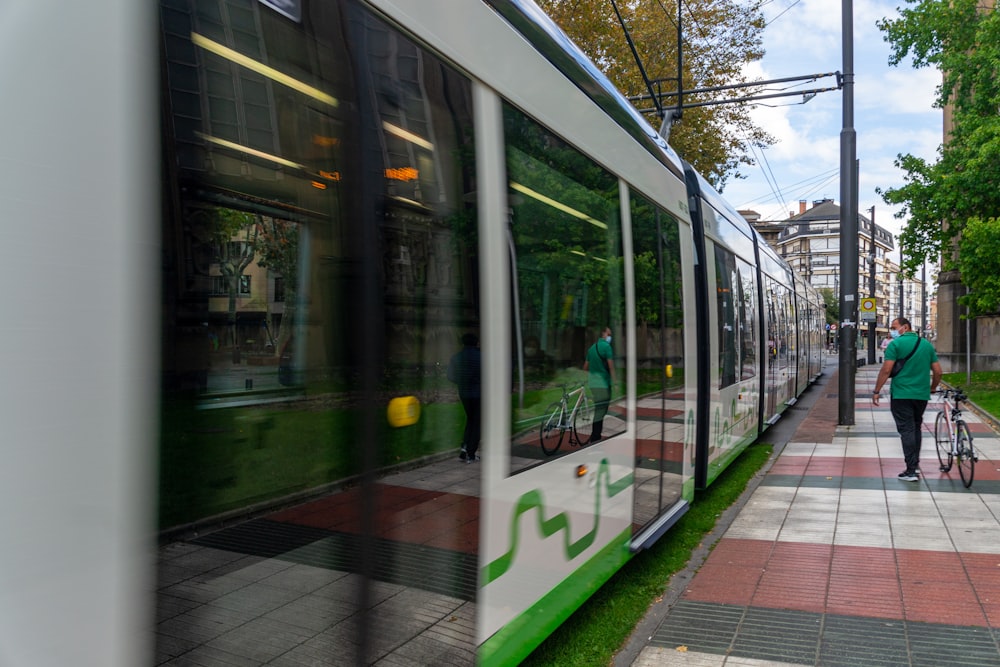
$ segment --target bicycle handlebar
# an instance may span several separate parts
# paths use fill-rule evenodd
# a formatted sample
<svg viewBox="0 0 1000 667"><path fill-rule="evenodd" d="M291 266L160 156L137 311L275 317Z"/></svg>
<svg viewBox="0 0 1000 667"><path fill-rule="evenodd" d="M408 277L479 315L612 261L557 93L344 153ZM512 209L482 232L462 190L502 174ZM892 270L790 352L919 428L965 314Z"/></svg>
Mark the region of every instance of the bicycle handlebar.
<svg viewBox="0 0 1000 667"><path fill-rule="evenodd" d="M967 401L968 397L961 389L946 388L948 389L938 389L935 393L940 394L943 400L946 401L950 398L953 398L956 404Z"/></svg>

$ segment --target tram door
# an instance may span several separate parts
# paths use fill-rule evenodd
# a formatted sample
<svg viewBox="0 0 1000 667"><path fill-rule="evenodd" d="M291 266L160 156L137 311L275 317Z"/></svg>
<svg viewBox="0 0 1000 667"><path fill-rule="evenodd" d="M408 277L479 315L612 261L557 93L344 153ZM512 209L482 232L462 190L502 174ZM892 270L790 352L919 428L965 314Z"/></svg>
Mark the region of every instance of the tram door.
<svg viewBox="0 0 1000 667"><path fill-rule="evenodd" d="M636 464L633 516L633 535L638 536L662 524L682 499L685 455L684 326L683 295L678 221L634 192L631 197L631 212L634 240L636 300L637 394Z"/></svg>

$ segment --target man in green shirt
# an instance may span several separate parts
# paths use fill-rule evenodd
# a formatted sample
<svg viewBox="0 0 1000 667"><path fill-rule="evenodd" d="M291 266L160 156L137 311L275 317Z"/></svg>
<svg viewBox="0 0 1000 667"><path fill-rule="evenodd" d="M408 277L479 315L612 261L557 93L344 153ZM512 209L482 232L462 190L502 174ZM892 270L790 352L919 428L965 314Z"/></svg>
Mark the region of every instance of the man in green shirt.
<svg viewBox="0 0 1000 667"><path fill-rule="evenodd" d="M589 443L595 443L601 441L603 429L603 421L608 411L612 388L615 380L615 373L613 357L613 351L611 346L612 336L610 327L605 327L597 341L588 349L583 369L589 372L589 386L594 399L595 407L594 420Z"/></svg>
<svg viewBox="0 0 1000 667"><path fill-rule="evenodd" d="M942 376L942 369L933 345L913 332L909 320L900 316L891 323L891 333L893 340L885 350L885 358L875 383L872 403L878 407L881 390L887 380L892 376L890 407L901 440L906 470L897 477L904 481L918 481L923 415L932 391L936 391Z"/></svg>

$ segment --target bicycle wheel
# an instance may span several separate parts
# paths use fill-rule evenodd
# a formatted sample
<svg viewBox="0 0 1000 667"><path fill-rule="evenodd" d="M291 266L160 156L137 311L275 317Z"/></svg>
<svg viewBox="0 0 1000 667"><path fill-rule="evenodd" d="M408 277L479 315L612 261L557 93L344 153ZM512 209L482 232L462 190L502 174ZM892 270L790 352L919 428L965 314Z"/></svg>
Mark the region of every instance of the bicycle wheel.
<svg viewBox="0 0 1000 667"><path fill-rule="evenodd" d="M594 415L594 409L592 404L588 398L584 395L577 407L573 417L573 436L577 444L581 446L588 444L592 432Z"/></svg>
<svg viewBox="0 0 1000 667"><path fill-rule="evenodd" d="M948 421L946 415L943 411L939 411L936 417L934 434L937 454L940 464L940 470L947 473L951 469L953 457L952 450L952 438L951 425Z"/></svg>
<svg viewBox="0 0 1000 667"><path fill-rule="evenodd" d="M547 455L552 456L559 448L565 431L565 427L562 423L563 407L561 403L557 402L550 405L544 413L546 415L540 425L540 442L543 452Z"/></svg>
<svg viewBox="0 0 1000 667"><path fill-rule="evenodd" d="M973 481L974 475L974 470L976 458L974 452L972 437L967 425L963 420L956 421L956 445L959 470L963 483L966 488L970 487Z"/></svg>

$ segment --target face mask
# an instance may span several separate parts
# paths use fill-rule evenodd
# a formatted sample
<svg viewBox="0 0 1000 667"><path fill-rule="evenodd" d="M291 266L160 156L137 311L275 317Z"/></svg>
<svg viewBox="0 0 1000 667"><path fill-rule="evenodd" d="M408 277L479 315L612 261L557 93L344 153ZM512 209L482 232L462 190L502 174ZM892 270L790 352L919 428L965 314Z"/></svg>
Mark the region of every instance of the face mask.
<svg viewBox="0 0 1000 667"><path fill-rule="evenodd" d="M900 333L897 329L893 329L889 331L891 336L894 339L898 338L901 334Z"/></svg>
<svg viewBox="0 0 1000 667"><path fill-rule="evenodd" d="M612 341L612 335L611 337L610 335L605 337L605 340L609 345Z"/></svg>

